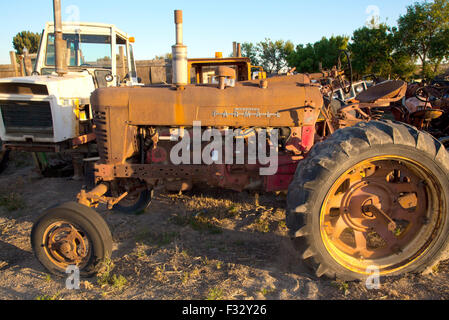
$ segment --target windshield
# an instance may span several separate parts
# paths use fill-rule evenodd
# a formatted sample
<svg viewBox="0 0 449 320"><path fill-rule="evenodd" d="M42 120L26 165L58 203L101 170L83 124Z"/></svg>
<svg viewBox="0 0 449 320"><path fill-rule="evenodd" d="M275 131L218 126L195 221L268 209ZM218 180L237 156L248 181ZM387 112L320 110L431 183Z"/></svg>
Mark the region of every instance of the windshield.
<svg viewBox="0 0 449 320"><path fill-rule="evenodd" d="M67 51L70 55L67 59L67 63L69 67L83 67L110 68L112 67L111 53L111 37L104 35L90 35L68 34L64 34L63 39L67 41ZM54 34L49 34L48 38L46 54L46 66L55 66L55 44L54 46L55 39Z"/></svg>

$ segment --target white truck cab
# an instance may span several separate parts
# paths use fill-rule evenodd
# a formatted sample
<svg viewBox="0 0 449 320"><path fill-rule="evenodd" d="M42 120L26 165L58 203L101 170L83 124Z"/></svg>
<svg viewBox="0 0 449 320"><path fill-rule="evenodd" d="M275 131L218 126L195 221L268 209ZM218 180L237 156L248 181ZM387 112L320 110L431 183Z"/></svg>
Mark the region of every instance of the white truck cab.
<svg viewBox="0 0 449 320"><path fill-rule="evenodd" d="M92 114L90 106L90 95L96 88L114 86L139 86L136 70L132 45L134 39L112 25L96 23L80 23L63 23L63 38L67 44L65 56L68 73L61 77L55 73L55 46L54 23L47 23L43 32L34 71L32 76L0 79L0 137L3 142L3 148L7 150L17 149L27 151L58 152L82 145L95 140L92 128Z"/></svg>

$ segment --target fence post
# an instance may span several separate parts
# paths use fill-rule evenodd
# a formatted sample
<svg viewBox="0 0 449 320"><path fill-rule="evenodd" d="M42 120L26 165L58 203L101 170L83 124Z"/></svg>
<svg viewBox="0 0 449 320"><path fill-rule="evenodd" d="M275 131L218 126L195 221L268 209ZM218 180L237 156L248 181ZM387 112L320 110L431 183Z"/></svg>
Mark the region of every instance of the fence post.
<svg viewBox="0 0 449 320"><path fill-rule="evenodd" d="M24 51L23 63L24 61L25 72L27 76L31 76L33 69L30 55L28 51L26 51L25 53Z"/></svg>
<svg viewBox="0 0 449 320"><path fill-rule="evenodd" d="M15 76L19 76L19 72L16 58L16 55L14 51L10 51L10 56L11 62L12 68L13 66L14 74Z"/></svg>

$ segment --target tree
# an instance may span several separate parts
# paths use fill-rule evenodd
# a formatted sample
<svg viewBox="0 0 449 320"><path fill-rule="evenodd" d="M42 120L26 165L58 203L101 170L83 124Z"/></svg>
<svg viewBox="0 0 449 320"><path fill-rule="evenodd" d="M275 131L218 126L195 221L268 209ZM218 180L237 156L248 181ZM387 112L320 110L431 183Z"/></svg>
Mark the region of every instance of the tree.
<svg viewBox="0 0 449 320"><path fill-rule="evenodd" d="M289 55L294 51L294 44L290 41L285 41L281 40L273 41L267 38L265 40L255 44L246 42L242 44L242 56L250 58L252 64L258 66L262 66L268 74L278 73L285 70L289 65L287 60Z"/></svg>
<svg viewBox="0 0 449 320"><path fill-rule="evenodd" d="M415 70L415 66L413 60L407 55L395 49L395 30L384 24L373 25L360 28L353 32L352 41L349 45L349 49L351 52L352 64L355 75L359 78L365 75L374 74L386 78L400 78L407 79L411 77Z"/></svg>
<svg viewBox="0 0 449 320"><path fill-rule="evenodd" d="M160 55L156 55L154 58L154 60L172 60L172 53L167 53L163 55L158 56Z"/></svg>
<svg viewBox="0 0 449 320"><path fill-rule="evenodd" d="M257 44L258 48L260 64L268 73L277 73L283 71L288 65L287 57L294 51L294 44L290 41L285 42L282 40L273 41L267 38L265 40Z"/></svg>
<svg viewBox="0 0 449 320"><path fill-rule="evenodd" d="M393 40L394 36L389 27L385 24L380 24L377 28L365 26L354 31L352 38L352 42L349 45L349 49L352 54L352 65L355 73L360 76L371 74L379 75L385 78L389 78L392 72L392 64Z"/></svg>
<svg viewBox="0 0 449 320"><path fill-rule="evenodd" d="M242 56L250 58L251 62L252 65L256 66L260 65L260 62L258 56L258 50L257 45L255 45L252 43L246 42L242 44Z"/></svg>
<svg viewBox="0 0 449 320"><path fill-rule="evenodd" d="M28 31L23 31L19 33L13 38L13 45L15 49L17 54L21 55L23 52L24 48L27 48L28 52L31 53L37 53L39 48L40 40L41 36L39 33L35 33Z"/></svg>
<svg viewBox="0 0 449 320"><path fill-rule="evenodd" d="M433 2L416 3L407 7L407 13L399 18L398 23L398 29L396 33L397 48L404 53L421 62L423 78L428 79L433 78L444 58L448 56L448 44L447 40L449 25L449 0L436 0Z"/></svg>
<svg viewBox="0 0 449 320"><path fill-rule="evenodd" d="M291 67L296 67L297 72L311 73L320 71L320 66L324 69L330 69L337 64L337 61L341 50L347 49L349 38L342 36L333 36L329 38L324 37L319 41L312 44L310 43L306 45L299 44L294 51L287 58L288 62Z"/></svg>

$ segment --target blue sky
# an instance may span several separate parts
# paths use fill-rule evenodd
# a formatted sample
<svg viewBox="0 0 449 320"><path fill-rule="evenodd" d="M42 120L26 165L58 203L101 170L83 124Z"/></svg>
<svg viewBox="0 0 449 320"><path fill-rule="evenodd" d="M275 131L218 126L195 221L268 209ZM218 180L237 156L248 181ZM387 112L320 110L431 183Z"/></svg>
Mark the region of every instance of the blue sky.
<svg viewBox="0 0 449 320"><path fill-rule="evenodd" d="M379 14L381 22L386 22L391 25L395 25L398 17L406 12L406 7L416 1L396 0L248 0L243 1L233 0L222 1L184 0L163 1L143 0L62 0L63 20L67 20L76 11L70 10L74 6L79 9L79 21L110 23L127 32L136 38L135 50L136 60L148 59L170 52L175 38L173 10L180 9L184 11L184 43L189 47L189 58L213 56L215 51L222 51L226 56L232 52L232 42L257 42L266 38L290 40L295 44L315 42L323 36L342 35L351 35L354 30L364 25L371 13ZM13 50L12 43L13 36L23 30L41 32L46 21L52 21L52 0L33 0L11 1L1 0L0 7L2 18L0 41L0 64L9 63L9 51Z"/></svg>

